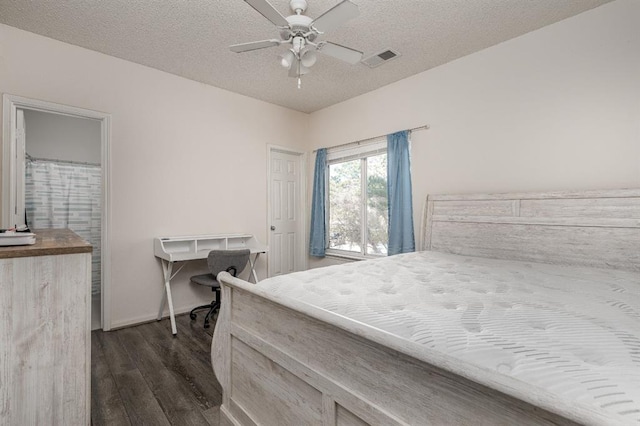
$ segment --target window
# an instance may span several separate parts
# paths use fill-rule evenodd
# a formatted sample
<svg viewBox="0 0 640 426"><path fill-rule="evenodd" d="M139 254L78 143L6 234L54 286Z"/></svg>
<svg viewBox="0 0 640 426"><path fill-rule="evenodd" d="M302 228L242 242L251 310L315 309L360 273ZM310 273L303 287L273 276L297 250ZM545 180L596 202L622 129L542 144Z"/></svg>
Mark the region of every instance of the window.
<svg viewBox="0 0 640 426"><path fill-rule="evenodd" d="M387 255L388 232L387 164L386 141L346 150L328 152L327 216L328 220L328 254L362 257Z"/></svg>

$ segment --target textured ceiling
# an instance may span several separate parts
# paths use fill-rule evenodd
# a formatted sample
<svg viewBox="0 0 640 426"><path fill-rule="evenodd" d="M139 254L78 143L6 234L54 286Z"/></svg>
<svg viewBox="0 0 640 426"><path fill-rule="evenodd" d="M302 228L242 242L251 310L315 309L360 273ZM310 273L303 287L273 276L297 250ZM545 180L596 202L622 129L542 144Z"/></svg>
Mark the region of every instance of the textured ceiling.
<svg viewBox="0 0 640 426"><path fill-rule="evenodd" d="M279 37L275 27L242 0L0 0L0 22L12 26L232 91L304 112L312 112L418 73L606 3L611 0L352 0L359 6L360 16L321 38L364 51L365 57L389 47L400 52L401 57L372 70L363 64L351 65L321 54L309 74L303 78L303 88L298 90L294 81L280 65L277 56L285 50L284 46L238 54L229 51L228 45ZM308 0L307 16L316 17L335 4L338 0ZM269 0L284 16L290 15L288 0Z"/></svg>

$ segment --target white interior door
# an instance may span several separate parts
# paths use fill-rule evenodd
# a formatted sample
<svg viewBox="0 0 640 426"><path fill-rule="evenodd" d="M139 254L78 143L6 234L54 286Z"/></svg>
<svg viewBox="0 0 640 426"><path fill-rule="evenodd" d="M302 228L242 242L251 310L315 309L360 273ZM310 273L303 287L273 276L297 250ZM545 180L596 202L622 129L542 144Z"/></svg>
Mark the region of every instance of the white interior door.
<svg viewBox="0 0 640 426"><path fill-rule="evenodd" d="M269 242L269 276L274 276L302 270L303 266L302 256L304 240L303 231L303 220L301 212L303 175L301 170L304 163L302 155L272 149L270 153L270 166L269 183L270 187Z"/></svg>

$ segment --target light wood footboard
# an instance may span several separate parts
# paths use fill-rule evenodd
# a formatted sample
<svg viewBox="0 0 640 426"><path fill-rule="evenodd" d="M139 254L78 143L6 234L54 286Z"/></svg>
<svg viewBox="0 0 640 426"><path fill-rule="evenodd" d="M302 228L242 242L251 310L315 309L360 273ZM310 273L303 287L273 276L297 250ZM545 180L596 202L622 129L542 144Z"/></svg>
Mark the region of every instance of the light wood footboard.
<svg viewBox="0 0 640 426"><path fill-rule="evenodd" d="M469 366L453 365L446 368L448 361L434 354L434 364L423 361L395 348L400 344L382 332L306 305L275 300L257 287L223 273L218 278L223 284L222 308L216 326L212 347L212 364L223 389L223 403L221 407L221 425L324 425L460 425L526 425L600 423L596 417L583 417L568 407L558 406L555 414L541 407L555 404L541 395L530 394L507 382L495 383L497 389L477 383L469 377L492 384L492 374ZM340 326L327 324L325 316L338 317L346 321ZM384 345L376 340L387 340Z"/></svg>

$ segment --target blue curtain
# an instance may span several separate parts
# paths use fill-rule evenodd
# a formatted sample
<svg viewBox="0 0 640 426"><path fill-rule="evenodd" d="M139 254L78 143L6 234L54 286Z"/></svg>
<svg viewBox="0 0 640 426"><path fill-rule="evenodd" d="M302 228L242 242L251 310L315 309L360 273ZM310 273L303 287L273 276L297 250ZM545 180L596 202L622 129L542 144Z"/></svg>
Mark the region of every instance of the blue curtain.
<svg viewBox="0 0 640 426"><path fill-rule="evenodd" d="M387 160L388 212L388 255L411 252L415 251L412 199L412 188L410 170L409 145L408 141L409 131L400 131L387 136L388 147Z"/></svg>
<svg viewBox="0 0 640 426"><path fill-rule="evenodd" d="M325 207L326 193L326 181L325 176L327 163L326 162L327 151L325 148L317 149L314 177L310 232L310 255L320 257L325 257L326 241L326 211Z"/></svg>

